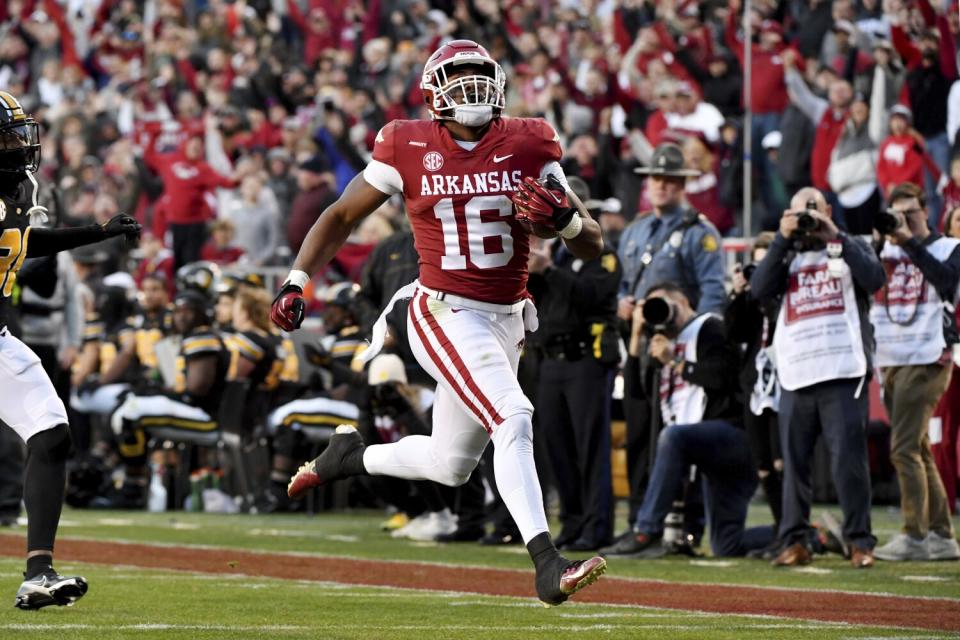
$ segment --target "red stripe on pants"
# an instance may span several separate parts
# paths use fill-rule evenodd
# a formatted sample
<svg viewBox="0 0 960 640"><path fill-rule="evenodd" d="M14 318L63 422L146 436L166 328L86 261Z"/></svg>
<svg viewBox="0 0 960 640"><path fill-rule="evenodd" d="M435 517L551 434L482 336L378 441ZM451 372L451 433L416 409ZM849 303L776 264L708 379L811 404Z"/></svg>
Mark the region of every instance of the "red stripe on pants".
<svg viewBox="0 0 960 640"><path fill-rule="evenodd" d="M452 389L480 422L487 431L492 433L491 427L478 409L475 403L467 397L462 388L434 349L414 313L414 306L417 302L416 297L411 303L409 310L415 330L428 355L437 367ZM418 295L424 302L426 297L418 292ZM430 316L425 315L425 319Z"/></svg>
<svg viewBox="0 0 960 640"><path fill-rule="evenodd" d="M441 348L446 354L465 382L467 386L478 400L496 425L502 424L503 419L494 408L492 404L482 392L460 357L452 343L434 318L427 305L426 296L422 296L420 305L421 309L431 329L438 339Z"/></svg>

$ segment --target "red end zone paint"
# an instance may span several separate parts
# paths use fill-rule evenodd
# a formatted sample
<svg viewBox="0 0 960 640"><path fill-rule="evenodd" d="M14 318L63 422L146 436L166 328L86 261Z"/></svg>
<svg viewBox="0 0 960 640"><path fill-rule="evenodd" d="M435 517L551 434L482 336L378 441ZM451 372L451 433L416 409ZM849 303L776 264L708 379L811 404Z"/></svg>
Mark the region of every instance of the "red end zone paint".
<svg viewBox="0 0 960 640"><path fill-rule="evenodd" d="M533 572L413 563L266 553L239 550L207 549L99 542L64 539L57 542L57 556L61 562L81 562L110 565L119 547L123 549L124 564L150 568L335 582L372 586L381 586L534 598ZM605 577L572 598L577 602L628 605L731 614L761 615L877 626L889 626L960 632L960 601L854 593L767 589L733 585L710 585L632 580ZM4 545L0 555L18 557L22 546ZM617 563L614 559L609 570L615 574Z"/></svg>

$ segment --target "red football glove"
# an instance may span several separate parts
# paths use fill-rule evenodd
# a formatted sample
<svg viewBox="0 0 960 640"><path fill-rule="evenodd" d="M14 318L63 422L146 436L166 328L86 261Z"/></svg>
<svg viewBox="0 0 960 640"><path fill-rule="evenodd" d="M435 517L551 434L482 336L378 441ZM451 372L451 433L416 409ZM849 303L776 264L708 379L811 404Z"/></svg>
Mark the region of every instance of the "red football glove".
<svg viewBox="0 0 960 640"><path fill-rule="evenodd" d="M565 228L575 214L575 210L571 206L563 185L555 176L549 174L545 180L538 180L527 176L510 198L516 207L516 218L522 222L533 224L548 226L558 231Z"/></svg>
<svg viewBox="0 0 960 640"><path fill-rule="evenodd" d="M300 327L303 321L306 307L301 287L286 282L280 290L272 304L271 313L271 320L284 331L292 331Z"/></svg>

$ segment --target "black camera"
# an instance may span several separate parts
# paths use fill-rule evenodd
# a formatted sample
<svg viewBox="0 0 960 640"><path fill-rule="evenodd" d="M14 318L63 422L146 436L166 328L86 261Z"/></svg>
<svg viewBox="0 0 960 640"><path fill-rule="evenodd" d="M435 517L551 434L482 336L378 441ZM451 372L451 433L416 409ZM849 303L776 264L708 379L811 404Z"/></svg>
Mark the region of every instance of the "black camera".
<svg viewBox="0 0 960 640"><path fill-rule="evenodd" d="M650 336L667 333L674 325L674 321L676 316L676 306L667 299L657 297L647 299L644 303L642 311L644 322L644 331Z"/></svg>
<svg viewBox="0 0 960 640"><path fill-rule="evenodd" d="M811 198L806 202L806 210L797 215L797 229L805 234L816 230L820 227L820 221L812 214L817 211L817 207L816 200Z"/></svg>
<svg viewBox="0 0 960 640"><path fill-rule="evenodd" d="M742 273L745 279L748 281L750 280L755 271L757 266L755 262L747 265L742 268Z"/></svg>
<svg viewBox="0 0 960 640"><path fill-rule="evenodd" d="M892 233L901 226L905 224L905 220L902 214L892 209L879 212L873 221L873 225L876 230L883 235L887 235Z"/></svg>

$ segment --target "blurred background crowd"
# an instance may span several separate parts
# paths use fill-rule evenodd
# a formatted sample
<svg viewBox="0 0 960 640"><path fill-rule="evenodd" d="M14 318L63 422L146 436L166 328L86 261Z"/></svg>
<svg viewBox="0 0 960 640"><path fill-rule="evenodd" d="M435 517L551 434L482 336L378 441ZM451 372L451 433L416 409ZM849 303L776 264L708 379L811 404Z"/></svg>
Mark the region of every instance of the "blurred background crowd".
<svg viewBox="0 0 960 640"><path fill-rule="evenodd" d="M748 238L776 228L793 192L811 184L824 194L839 225L855 234L870 233L873 217L896 184L914 183L924 190L930 227L957 236L960 225L960 85L956 58L960 15L956 3L922 0L755 0L746 16L741 0L448 0L10 0L0 5L0 87L15 95L42 125L43 161L37 176L54 224L79 226L127 211L147 229L138 248L106 242L61 261L85 287L71 287L55 312L77 303L83 311L33 341L55 346L65 396L86 381L75 369L87 341L108 340L81 319L104 308L103 290L124 290L132 314L168 305L179 287L200 281L211 304L248 286L274 290L319 214L367 164L379 127L396 118L428 118L418 84L424 60L444 41L463 37L481 42L508 73L506 115L545 117L560 134L565 174L581 178L608 245L615 252L621 233L649 205L635 168L649 163L656 146L671 141L682 147L684 165L701 173L685 185L686 199L727 238ZM394 392L372 391L373 376L349 368L356 346L393 290L417 276L402 200L393 199L364 221L314 285L311 328L326 337L322 347L288 343L289 382L305 392L355 403L382 440L429 427L414 360L397 347L406 367L382 364ZM516 531L497 504L491 475L451 492L404 486L386 501L381 490L368 492L403 513L437 512L427 533L516 542ZM284 503L282 490L265 483L258 508L303 508ZM744 126L750 126L753 190L744 195ZM280 483L295 462L274 457L262 475ZM618 383L598 411L617 419L623 391ZM597 547L613 539L610 519L590 543ZM409 412L421 423L400 431L389 426ZM645 483L616 490L639 504ZM944 479L953 500L957 481L955 460ZM743 60L750 47L751 83L745 92ZM81 446L96 449L96 419ZM730 252L749 252L750 242L730 241ZM232 318L217 311L219 326L229 331ZM481 525L492 517L498 522L492 535ZM729 283L736 256L723 263ZM751 23L752 42L745 42L744 21ZM746 206L752 208L751 229L744 225Z"/></svg>

